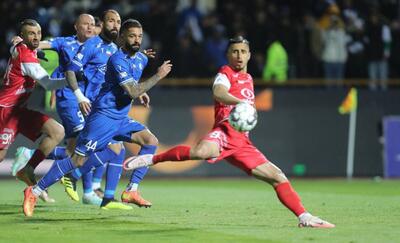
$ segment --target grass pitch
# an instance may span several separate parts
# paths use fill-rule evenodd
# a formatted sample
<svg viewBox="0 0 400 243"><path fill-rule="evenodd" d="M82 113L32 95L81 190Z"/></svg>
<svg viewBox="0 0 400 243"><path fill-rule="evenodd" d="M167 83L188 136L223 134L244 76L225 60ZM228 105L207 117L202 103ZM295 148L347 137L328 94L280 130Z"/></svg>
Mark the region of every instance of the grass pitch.
<svg viewBox="0 0 400 243"><path fill-rule="evenodd" d="M24 185L19 182L8 180L0 180L0 242L80 242L84 243L93 242L208 242L364 242L400 242L400 181L387 181L357 180L350 182L343 180L293 180L293 185L299 193L307 209L312 213L337 225L336 229L297 229L297 219L285 208L281 205L270 185L251 179L154 180L148 179L141 184L142 195L153 202L153 207L148 209L135 207L132 211L104 211L95 206L88 206L71 201L64 192L62 186L58 184L52 187L50 193L58 201L54 204L39 203L32 218L24 218L21 205L23 196L22 192ZM125 182L121 182L117 192L117 197L124 188Z"/></svg>

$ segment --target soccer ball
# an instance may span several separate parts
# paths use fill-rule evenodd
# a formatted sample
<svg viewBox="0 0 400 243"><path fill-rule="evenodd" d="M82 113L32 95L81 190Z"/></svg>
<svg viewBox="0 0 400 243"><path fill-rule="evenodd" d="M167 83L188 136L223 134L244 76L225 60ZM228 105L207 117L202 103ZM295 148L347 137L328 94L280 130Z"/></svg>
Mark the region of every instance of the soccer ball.
<svg viewBox="0 0 400 243"><path fill-rule="evenodd" d="M256 126L257 122L257 112L255 108L251 104L243 102L236 105L231 111L229 117L229 122L234 129L241 132L246 132L251 130Z"/></svg>

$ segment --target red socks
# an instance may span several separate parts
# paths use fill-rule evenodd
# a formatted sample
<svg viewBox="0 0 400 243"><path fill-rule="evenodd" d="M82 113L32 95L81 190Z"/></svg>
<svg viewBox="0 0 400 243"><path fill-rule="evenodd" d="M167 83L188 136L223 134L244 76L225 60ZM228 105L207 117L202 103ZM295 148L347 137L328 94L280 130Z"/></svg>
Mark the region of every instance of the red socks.
<svg viewBox="0 0 400 243"><path fill-rule="evenodd" d="M46 157L41 150L37 149L36 149L33 155L28 162L28 164L32 166L35 169Z"/></svg>
<svg viewBox="0 0 400 243"><path fill-rule="evenodd" d="M307 212L301 202L300 198L291 185L290 182L286 182L278 184L275 188L274 188L281 203L283 204L297 216L301 215L302 213Z"/></svg>
<svg viewBox="0 0 400 243"><path fill-rule="evenodd" d="M190 160L190 146L180 145L178 145L169 150L165 152L154 156L153 159L153 163L155 164L159 162L166 161L179 161Z"/></svg>

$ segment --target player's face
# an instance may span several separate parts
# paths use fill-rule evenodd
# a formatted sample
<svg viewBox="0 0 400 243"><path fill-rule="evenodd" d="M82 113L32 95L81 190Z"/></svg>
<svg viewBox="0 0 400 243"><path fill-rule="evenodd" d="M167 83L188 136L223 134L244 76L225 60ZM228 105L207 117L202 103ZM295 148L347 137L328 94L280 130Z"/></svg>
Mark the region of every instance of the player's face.
<svg viewBox="0 0 400 243"><path fill-rule="evenodd" d="M42 37L41 28L39 25L34 26L26 25L22 28L21 35L24 43L31 49L35 49L39 47L39 44Z"/></svg>
<svg viewBox="0 0 400 243"><path fill-rule="evenodd" d="M95 34L95 22L94 18L90 15L81 15L75 26L77 33L78 37L80 37L85 41L91 37Z"/></svg>
<svg viewBox="0 0 400 243"><path fill-rule="evenodd" d="M249 60L251 55L250 53L249 46L245 43L237 43L231 45L228 50L227 55L228 62L229 64L233 69L238 71L243 70L247 68L247 64Z"/></svg>
<svg viewBox="0 0 400 243"><path fill-rule="evenodd" d="M135 52L139 51L143 36L143 29L141 28L133 27L124 32L123 37L124 45L127 50L131 52Z"/></svg>
<svg viewBox="0 0 400 243"><path fill-rule="evenodd" d="M108 12L105 17L103 24L103 31L106 36L112 40L116 40L116 39L118 36L121 25L121 19L119 15L114 12Z"/></svg>

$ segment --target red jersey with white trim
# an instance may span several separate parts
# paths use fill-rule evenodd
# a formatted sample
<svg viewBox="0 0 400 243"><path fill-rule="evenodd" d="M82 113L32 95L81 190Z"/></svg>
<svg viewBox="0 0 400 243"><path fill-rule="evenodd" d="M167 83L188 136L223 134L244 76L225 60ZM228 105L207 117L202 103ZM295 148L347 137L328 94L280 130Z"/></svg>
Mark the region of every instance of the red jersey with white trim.
<svg viewBox="0 0 400 243"><path fill-rule="evenodd" d="M229 93L234 96L242 100L247 100L249 103L254 104L255 100L253 80L251 75L247 73L238 72L233 70L230 66L226 65L221 67L213 84L222 84L229 88ZM228 119L230 113L234 106L235 105L226 105L222 103L215 100L215 106L214 104L215 114L215 126L223 121Z"/></svg>
<svg viewBox="0 0 400 243"><path fill-rule="evenodd" d="M22 43L17 45L13 51L11 56L8 62L8 66L3 81L3 83L0 89L0 106L3 107L21 106L25 105L35 86L36 82L34 79L26 75L24 69L23 64L27 64L34 63L38 64L37 54L36 50L32 50L28 48L25 44Z"/></svg>

